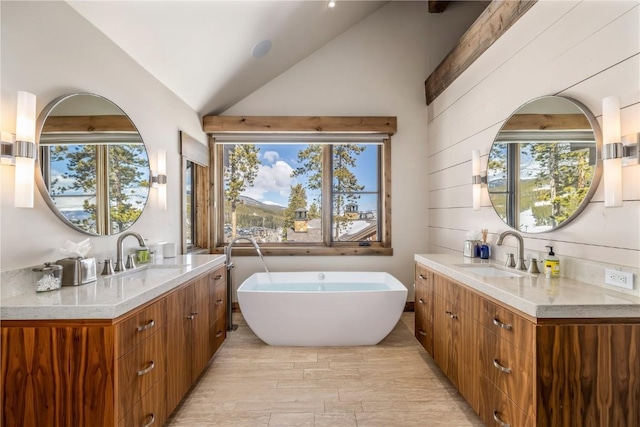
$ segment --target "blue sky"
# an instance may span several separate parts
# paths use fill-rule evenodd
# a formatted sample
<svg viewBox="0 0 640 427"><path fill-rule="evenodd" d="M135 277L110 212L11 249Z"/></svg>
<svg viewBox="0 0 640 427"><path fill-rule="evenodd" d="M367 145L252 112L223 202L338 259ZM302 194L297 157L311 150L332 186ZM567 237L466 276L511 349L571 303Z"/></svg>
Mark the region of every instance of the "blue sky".
<svg viewBox="0 0 640 427"><path fill-rule="evenodd" d="M259 144L259 158L261 162L257 177L252 188L248 188L243 195L268 204L276 204L287 207L290 187L299 183L306 186L307 182L305 177L292 178L291 175L295 169L301 165L297 160L298 152L306 148L305 144ZM357 157L357 165L353 172L357 175L359 184L365 185L365 191L377 191L376 146L370 146ZM377 202L374 197L362 197L360 204L360 210L375 209ZM307 189L307 199L309 204L318 196L319 192L312 192ZM372 167L365 167L368 163Z"/></svg>

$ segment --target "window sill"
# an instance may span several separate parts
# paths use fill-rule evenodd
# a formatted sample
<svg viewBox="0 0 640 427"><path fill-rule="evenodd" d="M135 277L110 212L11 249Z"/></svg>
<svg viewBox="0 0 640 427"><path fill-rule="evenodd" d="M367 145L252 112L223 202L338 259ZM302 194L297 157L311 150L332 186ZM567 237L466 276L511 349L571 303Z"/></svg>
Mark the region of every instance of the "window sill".
<svg viewBox="0 0 640 427"><path fill-rule="evenodd" d="M393 255L393 248L389 248L372 246L349 246L333 247L315 246L293 247L278 247L260 246L261 253L266 256L389 256ZM233 246L233 256L256 256L255 248L250 247L244 246ZM212 253L223 254L224 250L223 246L212 249Z"/></svg>

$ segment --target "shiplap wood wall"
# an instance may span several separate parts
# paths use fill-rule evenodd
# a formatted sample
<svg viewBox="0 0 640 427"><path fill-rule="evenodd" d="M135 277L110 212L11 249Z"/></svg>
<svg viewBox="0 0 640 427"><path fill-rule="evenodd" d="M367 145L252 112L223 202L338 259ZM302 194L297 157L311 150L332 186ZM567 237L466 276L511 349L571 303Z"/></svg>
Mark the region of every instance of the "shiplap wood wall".
<svg viewBox="0 0 640 427"><path fill-rule="evenodd" d="M481 211L472 211L471 168L471 150L479 148L484 171L488 153L494 138L504 122L514 110L529 100L544 95L568 96L582 102L601 120L602 98L612 95L620 96L622 108L622 134L640 132L640 1L542 1L538 2L509 30L428 107L429 252L460 252L468 230L490 229L490 243L495 243L498 234L508 228L494 212L484 186ZM602 184L585 210L570 224L554 232L538 234L525 234L525 248L544 254L545 245L552 244L559 255L638 268L640 264L640 166L630 166L623 169L624 206L620 208L604 208Z"/></svg>

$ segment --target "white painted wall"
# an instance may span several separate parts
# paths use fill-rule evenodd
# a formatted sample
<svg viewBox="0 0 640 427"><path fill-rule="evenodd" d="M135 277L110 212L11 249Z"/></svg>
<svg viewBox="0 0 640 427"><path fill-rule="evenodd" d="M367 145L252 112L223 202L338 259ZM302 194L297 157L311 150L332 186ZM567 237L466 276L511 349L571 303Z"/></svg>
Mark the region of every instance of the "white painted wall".
<svg viewBox="0 0 640 427"><path fill-rule="evenodd" d="M393 256L305 257L266 257L266 263L271 271L329 270L389 271L410 289L409 299L413 300L413 254L427 251L428 236L427 171L427 131L424 81L431 71L456 43L459 37L479 13L483 5L478 3L454 4L442 15L427 14L427 2L391 2L328 44L225 112L224 115L269 115L398 116L398 131L392 138L392 232ZM236 259L235 284L237 288L248 275L263 270L255 256Z"/></svg>
<svg viewBox="0 0 640 427"><path fill-rule="evenodd" d="M620 96L622 108L622 135L640 131L640 2L634 1L540 1L429 106L428 156L429 252L461 252L466 231L489 228L492 243L507 227L493 211L485 187L481 211L473 211L471 207L471 150L480 149L486 170L486 158L495 135L511 113L528 100L544 95L561 95L571 97L583 103L601 120L602 98L612 95ZM576 260L615 264L633 269L640 269L640 166L624 167L624 207L605 209L601 184L590 203L578 218L560 230L541 234L525 234L525 248L544 254L544 245L553 244L556 254Z"/></svg>
<svg viewBox="0 0 640 427"><path fill-rule="evenodd" d="M154 190L142 215L132 228L153 241L180 241L179 130L183 130L204 143L206 139L198 115L64 2L3 2L1 4L1 130L15 132L16 91L23 90L36 94L38 114L50 101L61 95L78 92L92 92L110 99L127 113L138 128L146 144L152 167L155 166L157 149L167 149L169 208L165 211L158 208ZM13 168L2 165L0 169L1 178L0 195L1 210L0 229L1 244L0 267L2 271L26 267L61 258L57 250L66 240L79 241L87 237L63 224L50 210L36 189L34 209L13 208ZM117 237L92 237L92 253L115 250ZM131 239L131 246L137 243Z"/></svg>

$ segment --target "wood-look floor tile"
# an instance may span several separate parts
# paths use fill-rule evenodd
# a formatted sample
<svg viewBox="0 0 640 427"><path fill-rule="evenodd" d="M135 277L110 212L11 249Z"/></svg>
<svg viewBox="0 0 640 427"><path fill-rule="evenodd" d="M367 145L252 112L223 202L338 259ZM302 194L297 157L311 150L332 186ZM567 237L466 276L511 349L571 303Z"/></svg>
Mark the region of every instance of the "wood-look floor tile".
<svg viewBox="0 0 640 427"><path fill-rule="evenodd" d="M441 426L470 427L483 426L478 417L471 417L463 413L450 412L445 414L436 412L364 412L360 413L356 413L357 427L423 427L427 426L432 427Z"/></svg>
<svg viewBox="0 0 640 427"><path fill-rule="evenodd" d="M443 425L460 427L482 425L476 415L413 336L414 313L404 313L392 333L376 346L332 347L277 347L267 346L253 334L241 315L234 314L234 323L239 325L238 330L231 333L191 391L167 422L166 427L257 427L297 425L323 427L361 427L382 426L386 427L435 426Z"/></svg>
<svg viewBox="0 0 640 427"><path fill-rule="evenodd" d="M324 402L324 413L348 413L363 412L363 407L362 402Z"/></svg>
<svg viewBox="0 0 640 427"><path fill-rule="evenodd" d="M212 397L212 401L245 401L264 402L268 401L273 402L321 401L338 401L338 390L335 388L312 388L304 389L304 393L297 389L277 389L259 389L251 391L235 389L233 390L226 390L225 393L217 393Z"/></svg>
<svg viewBox="0 0 640 427"><path fill-rule="evenodd" d="M331 368L327 369L315 369L305 369L303 375L305 379L350 379L359 378L360 374L358 369L335 369Z"/></svg>
<svg viewBox="0 0 640 427"><path fill-rule="evenodd" d="M281 380L277 382L277 388L314 388L318 387L317 380L313 379L305 379L301 380Z"/></svg>
<svg viewBox="0 0 640 427"><path fill-rule="evenodd" d="M314 427L314 413L272 413L269 422L269 427L287 427L291 426L300 427Z"/></svg>
<svg viewBox="0 0 640 427"><path fill-rule="evenodd" d="M168 421L167 426L176 427L266 427L269 425L270 413L246 412L237 412L227 413L211 412L209 413L198 413L182 414Z"/></svg>
<svg viewBox="0 0 640 427"><path fill-rule="evenodd" d="M357 422L356 418L355 413L350 413L344 412L342 413L316 413L314 420L314 427L357 427Z"/></svg>
<svg viewBox="0 0 640 427"><path fill-rule="evenodd" d="M242 401L235 404L235 410L240 411L254 411L263 412L267 411L272 413L281 412L285 412L289 413L294 412L303 412L310 413L323 412L325 407L325 402L321 401L311 402L304 402L300 401L290 402L275 402L271 401L257 402L246 402Z"/></svg>

